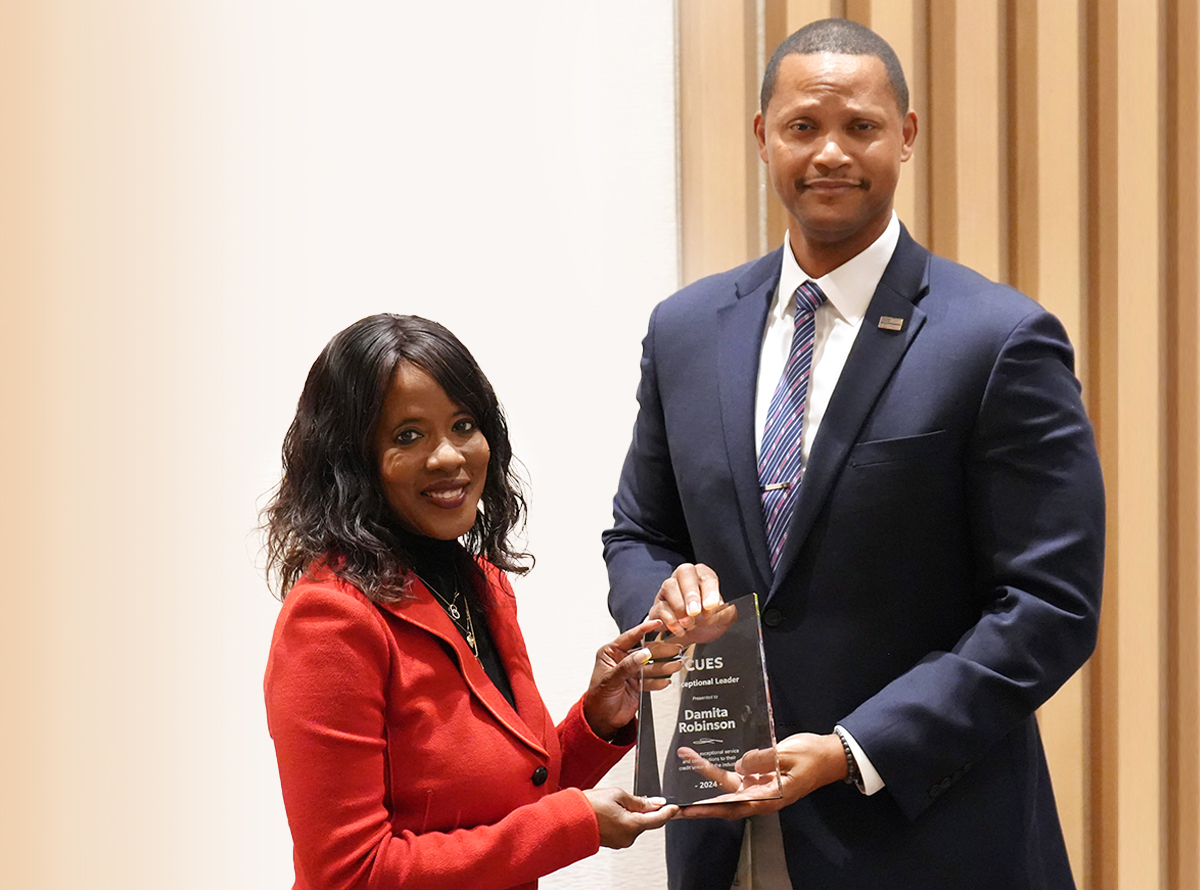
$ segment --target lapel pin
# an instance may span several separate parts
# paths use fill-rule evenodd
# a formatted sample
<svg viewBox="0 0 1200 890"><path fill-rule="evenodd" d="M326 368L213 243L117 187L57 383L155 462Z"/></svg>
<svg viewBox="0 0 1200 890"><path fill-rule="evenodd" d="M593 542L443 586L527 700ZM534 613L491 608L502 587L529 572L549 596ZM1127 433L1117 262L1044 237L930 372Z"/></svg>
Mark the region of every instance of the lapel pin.
<svg viewBox="0 0 1200 890"><path fill-rule="evenodd" d="M904 323L904 318L885 316L881 316L878 322L878 328L890 331L901 331Z"/></svg>

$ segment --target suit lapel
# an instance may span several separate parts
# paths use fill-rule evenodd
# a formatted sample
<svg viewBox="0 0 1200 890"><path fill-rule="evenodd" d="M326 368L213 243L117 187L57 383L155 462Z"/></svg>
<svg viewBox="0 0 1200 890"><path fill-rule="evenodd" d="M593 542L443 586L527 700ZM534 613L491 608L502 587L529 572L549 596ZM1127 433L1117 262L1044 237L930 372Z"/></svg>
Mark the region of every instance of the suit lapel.
<svg viewBox="0 0 1200 890"><path fill-rule="evenodd" d="M756 459L755 394L762 339L767 313L778 284L783 249L777 249L753 264L735 284L735 300L718 309L718 380L722 427L746 545L752 557L758 589L768 589L771 569L763 519Z"/></svg>
<svg viewBox="0 0 1200 890"><path fill-rule="evenodd" d="M512 609L511 604L501 603L497 597L488 596L489 618L488 626L513 689L515 699L522 713L517 713L492 682L457 628L420 579L411 573L410 597L398 602L381 604L389 613L443 640L452 650L463 678L471 692L496 720L531 748L543 755L547 754L544 738L545 707L533 708L530 693L533 681L527 659L514 657L509 626L515 627L515 617L510 613L498 618L498 614ZM531 727L523 717L530 714L534 717ZM531 690L539 705L541 701L535 687ZM477 622L484 618L473 614L473 620Z"/></svg>
<svg viewBox="0 0 1200 890"><path fill-rule="evenodd" d="M899 243L873 297L838 381L812 447L786 541L771 589L771 596L778 590L796 559L869 414L906 351L921 329L925 316L915 303L927 290L926 273L929 253L912 239L902 227ZM903 320L899 331L879 326L882 317Z"/></svg>

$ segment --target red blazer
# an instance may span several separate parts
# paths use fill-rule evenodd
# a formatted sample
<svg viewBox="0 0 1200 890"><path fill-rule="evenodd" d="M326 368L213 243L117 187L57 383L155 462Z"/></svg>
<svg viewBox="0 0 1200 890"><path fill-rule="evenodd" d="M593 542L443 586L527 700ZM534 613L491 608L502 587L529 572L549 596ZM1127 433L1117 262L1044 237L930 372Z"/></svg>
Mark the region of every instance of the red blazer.
<svg viewBox="0 0 1200 890"><path fill-rule="evenodd" d="M275 744L285 805L294 844L295 890L348 890L352 888L434 888L488 890L535 887L539 877L597 852L600 829L581 788L591 787L629 748L596 738L583 717L580 700L556 728L536 688L509 584L501 572L487 564L486 619L518 704L515 712L492 683L445 612L414 575L408 599L380 607L324 569L300 581L287 595L275 628L264 684L269 729Z"/></svg>

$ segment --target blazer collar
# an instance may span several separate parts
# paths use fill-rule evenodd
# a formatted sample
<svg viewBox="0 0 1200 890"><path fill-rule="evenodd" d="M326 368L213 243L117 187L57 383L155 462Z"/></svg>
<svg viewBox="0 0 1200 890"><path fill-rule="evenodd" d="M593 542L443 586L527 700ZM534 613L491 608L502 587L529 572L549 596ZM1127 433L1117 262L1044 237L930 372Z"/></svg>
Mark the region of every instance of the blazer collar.
<svg viewBox="0 0 1200 890"><path fill-rule="evenodd" d="M536 687L527 654L516 623L515 606L509 598L497 593L490 577L481 595L486 607L486 616L472 613L474 623L486 620L502 665L507 673L517 707L515 711L488 676L456 626L419 577L410 572L409 596L400 601L384 603L380 606L394 616L437 637L446 643L452 652L462 676L472 694L499 722L531 748L543 756L547 755L546 743L547 723L546 711Z"/></svg>
<svg viewBox="0 0 1200 890"><path fill-rule="evenodd" d="M794 565L807 537L869 414L902 358L924 324L925 316L917 304L928 291L929 252L914 241L902 225L899 242L876 290L836 386L812 447L786 541L767 600L777 591ZM880 328L881 319L887 316L900 322Z"/></svg>

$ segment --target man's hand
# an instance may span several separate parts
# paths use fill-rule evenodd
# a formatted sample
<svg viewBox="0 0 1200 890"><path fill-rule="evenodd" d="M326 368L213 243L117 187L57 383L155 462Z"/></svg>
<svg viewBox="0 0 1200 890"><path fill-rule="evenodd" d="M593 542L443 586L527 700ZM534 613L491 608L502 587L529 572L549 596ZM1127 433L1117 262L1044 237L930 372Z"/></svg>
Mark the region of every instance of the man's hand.
<svg viewBox="0 0 1200 890"><path fill-rule="evenodd" d="M707 799L709 803L718 803L734 798L738 800L757 799L774 799L779 785L778 763L772 751L748 751L735 765L734 771L728 771L712 763L690 747L682 746L678 750L679 757L689 763L696 772L726 793Z"/></svg>
<svg viewBox="0 0 1200 890"><path fill-rule="evenodd" d="M711 641L722 635L736 618L736 608L724 608L716 573L704 564L683 563L663 582L649 611L648 619L660 619L681 645Z"/></svg>
<svg viewBox="0 0 1200 890"><path fill-rule="evenodd" d="M702 804L681 808L679 818L720 818L733 819L775 812L807 795L818 788L846 778L848 771L844 748L836 734L820 735L809 733L797 733L777 743L781 798L772 800ZM774 770L774 760L770 751L755 750L747 752L735 766L735 772L726 774L719 785L728 792L750 785L750 778L767 774Z"/></svg>

